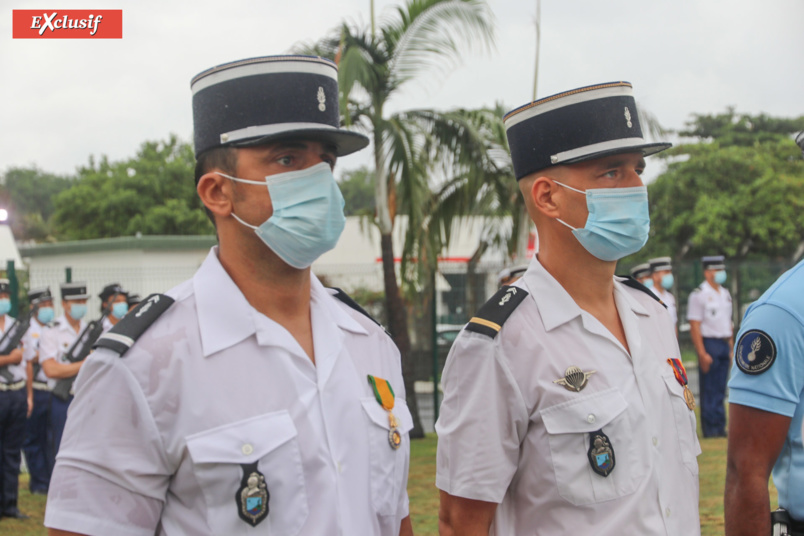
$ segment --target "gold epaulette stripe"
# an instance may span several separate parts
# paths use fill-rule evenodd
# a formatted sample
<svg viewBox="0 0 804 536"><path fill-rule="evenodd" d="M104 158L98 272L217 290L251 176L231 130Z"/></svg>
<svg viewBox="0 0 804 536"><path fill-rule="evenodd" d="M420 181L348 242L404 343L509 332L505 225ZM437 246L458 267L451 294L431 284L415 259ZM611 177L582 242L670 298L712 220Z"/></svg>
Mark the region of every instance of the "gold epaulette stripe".
<svg viewBox="0 0 804 536"><path fill-rule="evenodd" d="M469 322L482 325L490 328L498 332L501 330L501 326L493 322L477 317L472 317Z"/></svg>

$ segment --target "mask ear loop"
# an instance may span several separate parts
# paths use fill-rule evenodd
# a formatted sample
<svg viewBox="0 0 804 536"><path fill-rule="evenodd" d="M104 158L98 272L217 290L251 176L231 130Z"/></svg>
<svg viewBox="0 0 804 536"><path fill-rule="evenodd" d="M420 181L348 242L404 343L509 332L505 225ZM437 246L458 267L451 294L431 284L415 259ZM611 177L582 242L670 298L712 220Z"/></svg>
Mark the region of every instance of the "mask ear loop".
<svg viewBox="0 0 804 536"><path fill-rule="evenodd" d="M569 186L561 182L554 179L550 179L555 183L565 188L581 194L586 195L586 192ZM570 225L559 218L555 220L564 225L574 231L578 229Z"/></svg>
<svg viewBox="0 0 804 536"><path fill-rule="evenodd" d="M229 179L236 182L241 182L250 184L261 185L266 185L266 181L256 181L244 179L237 178L220 172L215 171L214 173ZM249 224L236 215L233 211L231 214L237 221L243 225L256 231L260 227Z"/></svg>

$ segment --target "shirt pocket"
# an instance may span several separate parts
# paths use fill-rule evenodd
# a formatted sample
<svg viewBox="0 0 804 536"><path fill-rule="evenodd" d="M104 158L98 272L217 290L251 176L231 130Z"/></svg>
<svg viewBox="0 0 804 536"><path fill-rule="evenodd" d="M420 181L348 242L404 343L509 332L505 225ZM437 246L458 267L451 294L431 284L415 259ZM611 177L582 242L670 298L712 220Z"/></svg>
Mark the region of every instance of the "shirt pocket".
<svg viewBox="0 0 804 536"><path fill-rule="evenodd" d="M676 435L681 456L683 462L693 475L698 475L697 456L702 452L697 435L697 423L694 411L690 410L686 404L683 387L678 382L675 377L662 374L663 378L670 396L670 404L672 408L676 429Z"/></svg>
<svg viewBox="0 0 804 536"><path fill-rule="evenodd" d="M553 468L558 491L561 497L576 506L593 504L629 495L635 491L639 482L640 470L638 459L638 442L634 436L633 426L629 419L626 400L615 387L547 408L540 412L548 437ZM588 457L590 433L601 429L608 437L615 457L615 467L606 478L592 471Z"/></svg>
<svg viewBox="0 0 804 536"><path fill-rule="evenodd" d="M360 399L369 422L368 430L369 440L370 483L372 504L379 515L397 515L399 508L400 494L405 486L410 448L408 432L413 428L412 417L405 401L397 399L393 411L399 422L398 430L402 437L402 443L398 449L392 448L389 438L390 430L388 412L377 401L374 397Z"/></svg>
<svg viewBox="0 0 804 536"><path fill-rule="evenodd" d="M207 506L207 521L214 534L225 536L250 535L256 532L272 536L296 536L308 517L308 505L300 450L295 426L288 412L283 410L262 415L195 434L186 438L187 447L194 466L195 475L202 490ZM239 517L235 495L240 491L243 474L242 464L248 464L256 461L259 472L263 474L269 495L267 516L256 529Z"/></svg>

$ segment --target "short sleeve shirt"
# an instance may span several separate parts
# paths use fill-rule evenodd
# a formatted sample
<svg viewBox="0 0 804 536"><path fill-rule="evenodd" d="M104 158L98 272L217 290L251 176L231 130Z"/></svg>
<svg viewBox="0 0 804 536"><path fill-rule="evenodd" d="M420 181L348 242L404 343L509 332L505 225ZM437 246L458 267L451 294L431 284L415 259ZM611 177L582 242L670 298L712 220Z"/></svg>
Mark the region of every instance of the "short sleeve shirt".
<svg viewBox="0 0 804 536"><path fill-rule="evenodd" d="M68 363L65 356L72 346L75 341L85 328L87 324L81 319L78 331L74 330L63 314L55 321L53 325L45 328L40 336L39 349L39 363L41 364L50 359L54 359L58 362L64 364ZM48 384L51 389L54 388L58 380L52 378L48 378Z"/></svg>
<svg viewBox="0 0 804 536"><path fill-rule="evenodd" d="M23 358L25 362L31 361L38 357L39 353L39 344L42 332L46 327L34 320L32 320L28 330L22 339L23 347ZM48 379L41 367L33 381L45 383L49 380Z"/></svg>
<svg viewBox="0 0 804 536"><path fill-rule="evenodd" d="M398 536L401 520L408 515L407 482L411 417L406 405L399 354L390 337L369 319L337 300L312 276L311 313L315 366L288 331L251 307L221 265L214 248L192 280L168 292L175 301L122 357L106 349L96 350L82 367L49 491L45 526L94 535L214 534L228 536L261 534ZM256 529L241 518L235 496L242 487L247 464L255 463L266 481L269 513ZM396 396L393 410L403 437L399 450L390 447L388 412L376 401L367 375L388 380Z"/></svg>
<svg viewBox="0 0 804 536"><path fill-rule="evenodd" d="M670 292L661 288L655 286L650 289L656 296L660 298L665 305L674 325L677 325L678 321L676 302L674 295Z"/></svg>
<svg viewBox="0 0 804 536"><path fill-rule="evenodd" d="M697 443L695 414L685 404L682 389L667 359L681 357L669 314L652 296L614 281L614 296L630 349L630 354L598 320L582 309L535 258L524 276L513 287L529 292L493 338L464 329L453 345L442 376L444 398L436 428L438 439L436 486L454 496L498 503L491 531L492 536L552 535L568 533L604 535L640 534L699 535ZM591 434L601 430L609 438L617 464L606 478L593 471L589 456ZM589 374L587 383L581 391L571 391L555 381L563 379L571 366Z"/></svg>
<svg viewBox="0 0 804 536"><path fill-rule="evenodd" d="M804 446L802 442L802 423L804 417L804 299L804 260L787 272L756 301L748 309L742 323L735 347L735 359L729 383L729 402L792 417L785 444L773 470L773 479L779 493L779 504L788 510L795 519L804 520Z"/></svg>
<svg viewBox="0 0 804 536"><path fill-rule="evenodd" d="M25 362L23 362L16 364L8 364L7 369L13 377L13 381L10 383L15 383L26 379L27 376ZM16 321L14 318L8 315L4 315L4 325L2 330L0 330L0 339L4 334ZM0 377L0 382L6 383L6 380Z"/></svg>
<svg viewBox="0 0 804 536"><path fill-rule="evenodd" d="M712 338L727 338L733 335L732 312L732 301L729 291L721 285L717 290L705 281L689 295L687 315L689 321L701 321L701 333L703 337Z"/></svg>

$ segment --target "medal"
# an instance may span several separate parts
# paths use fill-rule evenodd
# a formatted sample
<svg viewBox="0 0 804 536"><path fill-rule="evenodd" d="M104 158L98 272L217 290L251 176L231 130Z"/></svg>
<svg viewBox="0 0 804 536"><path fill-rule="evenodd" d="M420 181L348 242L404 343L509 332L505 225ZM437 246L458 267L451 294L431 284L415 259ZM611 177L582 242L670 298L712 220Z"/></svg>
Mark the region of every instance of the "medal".
<svg viewBox="0 0 804 536"><path fill-rule="evenodd" d="M252 526L256 526L267 517L269 510L268 504L270 496L267 489L264 475L260 473L257 467L257 461L250 464L241 464L243 471L243 476L241 480L241 485L235 494L235 500L237 505L239 517Z"/></svg>
<svg viewBox="0 0 804 536"><path fill-rule="evenodd" d="M591 432L589 436L590 442L588 453L588 457L592 470L597 474L606 478L612 472L615 466L615 457L613 448L608 437L600 430L595 432Z"/></svg>
<svg viewBox="0 0 804 536"><path fill-rule="evenodd" d="M674 375L676 379L683 388L683 396L687 406L691 412L695 409L695 400L693 395L688 386L687 373L680 359L669 359L667 360L673 369Z"/></svg>
<svg viewBox="0 0 804 536"><path fill-rule="evenodd" d="M388 412L389 426L389 430L388 439L390 447L395 450L401 446L402 440L402 436L398 429L399 422L392 411L395 404L395 396L390 381L370 375L367 375L368 381L371 386L376 399L381 406Z"/></svg>

